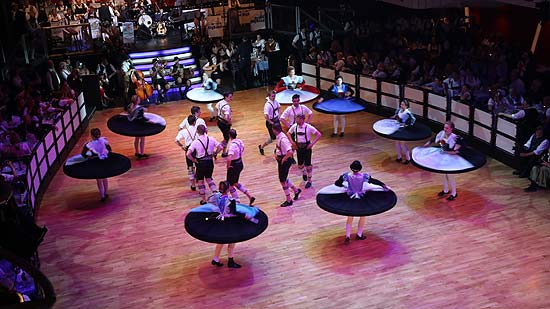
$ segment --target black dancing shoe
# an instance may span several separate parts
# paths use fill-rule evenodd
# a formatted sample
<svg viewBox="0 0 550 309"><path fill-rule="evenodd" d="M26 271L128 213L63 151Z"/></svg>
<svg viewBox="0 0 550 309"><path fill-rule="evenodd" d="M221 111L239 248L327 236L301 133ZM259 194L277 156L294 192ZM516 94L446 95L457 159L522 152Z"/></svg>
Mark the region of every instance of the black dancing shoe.
<svg viewBox="0 0 550 309"><path fill-rule="evenodd" d="M525 191L523 192L536 192L538 190L537 185L531 185L523 190Z"/></svg>
<svg viewBox="0 0 550 309"><path fill-rule="evenodd" d="M302 176L303 181L307 181L308 180L308 176L304 174Z"/></svg>
<svg viewBox="0 0 550 309"><path fill-rule="evenodd" d="M402 158L398 158L394 161L398 162L402 162Z"/></svg>
<svg viewBox="0 0 550 309"><path fill-rule="evenodd" d="M441 191L437 194L440 198L441 197L449 193L450 192Z"/></svg>
<svg viewBox="0 0 550 309"><path fill-rule="evenodd" d="M261 145L258 145L258 147L259 151L262 156L265 155L264 149L263 149Z"/></svg>
<svg viewBox="0 0 550 309"><path fill-rule="evenodd" d="M338 135L341 137L344 137L344 132L342 132Z"/></svg>
<svg viewBox="0 0 550 309"><path fill-rule="evenodd" d="M212 259L211 264L218 267L222 267L224 264L218 261L213 260Z"/></svg>
<svg viewBox="0 0 550 309"><path fill-rule="evenodd" d="M312 185L312 183L311 182L307 182L305 185L306 190L307 189L311 187Z"/></svg>
<svg viewBox="0 0 550 309"><path fill-rule="evenodd" d="M207 202L203 200L201 200L200 203L200 205L204 205L208 203Z"/></svg>
<svg viewBox="0 0 550 309"><path fill-rule="evenodd" d="M298 199L300 194L301 194L302 190L301 189L297 189L297 191L294 195L294 200L297 200Z"/></svg>
<svg viewBox="0 0 550 309"><path fill-rule="evenodd" d="M337 133L333 133L332 132L331 137L335 137L339 135Z"/></svg>
<svg viewBox="0 0 550 309"><path fill-rule="evenodd" d="M293 202L291 201L285 201L279 206L281 207L285 207L292 206L293 204Z"/></svg>
<svg viewBox="0 0 550 309"><path fill-rule="evenodd" d="M344 241L344 244L347 245L350 243L350 237L346 237Z"/></svg>
<svg viewBox="0 0 550 309"><path fill-rule="evenodd" d="M256 198L255 197L251 197L249 203L249 204L251 207L254 202L255 202Z"/></svg>
<svg viewBox="0 0 550 309"><path fill-rule="evenodd" d="M451 195L448 197L447 198L448 201L452 201L456 199L458 195L456 193L455 195Z"/></svg>
<svg viewBox="0 0 550 309"><path fill-rule="evenodd" d="M405 165L409 164L410 162L410 160L404 160L402 163Z"/></svg>
<svg viewBox="0 0 550 309"><path fill-rule="evenodd" d="M356 234L355 239L358 240L365 240L367 237L364 235L358 236L360 235Z"/></svg>
<svg viewBox="0 0 550 309"><path fill-rule="evenodd" d="M191 186L190 188L192 191L196 191L196 187L195 186Z"/></svg>
<svg viewBox="0 0 550 309"><path fill-rule="evenodd" d="M242 267L241 265L236 263L237 262L234 262L233 258L229 258L227 266L229 267L227 268L233 268L237 269Z"/></svg>

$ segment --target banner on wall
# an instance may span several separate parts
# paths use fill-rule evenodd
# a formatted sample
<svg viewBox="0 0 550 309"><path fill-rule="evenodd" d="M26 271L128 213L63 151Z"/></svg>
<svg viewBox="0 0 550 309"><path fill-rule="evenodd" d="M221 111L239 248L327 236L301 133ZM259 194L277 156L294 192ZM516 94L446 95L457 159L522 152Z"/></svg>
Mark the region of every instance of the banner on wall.
<svg viewBox="0 0 550 309"><path fill-rule="evenodd" d="M223 20L221 16L219 15L212 15L207 17L207 27L208 35L210 38L219 37L223 37Z"/></svg>
<svg viewBox="0 0 550 309"><path fill-rule="evenodd" d="M250 30L253 32L261 29L265 29L265 11L263 10L251 10Z"/></svg>
<svg viewBox="0 0 550 309"><path fill-rule="evenodd" d="M134 26L133 22L124 22L122 25L123 43L126 44L130 44L134 43Z"/></svg>
<svg viewBox="0 0 550 309"><path fill-rule="evenodd" d="M249 24L251 20L251 11L255 11L251 9L239 9L238 12L239 18L239 22L241 25L245 24Z"/></svg>

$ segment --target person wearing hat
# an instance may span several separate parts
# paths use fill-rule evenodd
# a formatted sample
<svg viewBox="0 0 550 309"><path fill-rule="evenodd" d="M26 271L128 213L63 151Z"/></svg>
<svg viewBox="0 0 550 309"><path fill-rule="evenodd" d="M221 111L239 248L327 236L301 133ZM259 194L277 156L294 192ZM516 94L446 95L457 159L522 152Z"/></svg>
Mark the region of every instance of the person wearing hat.
<svg viewBox="0 0 550 309"><path fill-rule="evenodd" d="M371 182L372 178L368 173L362 173L362 164L357 159L350 164L351 172L347 172L343 174L336 180L334 184L339 187L346 187L346 192L349 197L359 199L364 195L365 191L362 184ZM367 238L363 235L363 231L365 223L365 216L361 216L359 219L357 233L355 237L356 240L363 240ZM350 240L351 228L353 221L353 216L348 216L346 223L346 235L344 243L349 244ZM384 190L388 190L387 186L383 185Z"/></svg>
<svg viewBox="0 0 550 309"><path fill-rule="evenodd" d="M302 173L303 180L306 181L305 188L310 188L312 184L312 175L313 167L311 162L312 148L321 137L322 135L315 127L305 122L305 115L301 114L296 117L296 123L290 127L287 133L292 143L293 147L297 152L298 166Z"/></svg>
<svg viewBox="0 0 550 309"><path fill-rule="evenodd" d="M288 175L291 165L295 163L293 155L292 145L286 134L282 132L282 129L279 123L275 123L272 128L276 138L276 145L275 158L278 164L278 177L285 195L286 199L280 206L285 207L293 205L293 200L290 194L290 188L294 193L294 200L298 199L301 192L301 189L295 187L292 182L288 179Z"/></svg>

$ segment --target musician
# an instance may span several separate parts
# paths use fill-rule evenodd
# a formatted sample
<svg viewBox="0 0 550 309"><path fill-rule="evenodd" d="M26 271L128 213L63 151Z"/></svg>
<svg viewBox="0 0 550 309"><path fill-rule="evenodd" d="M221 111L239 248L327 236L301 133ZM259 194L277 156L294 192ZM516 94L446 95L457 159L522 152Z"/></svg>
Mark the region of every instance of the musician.
<svg viewBox="0 0 550 309"><path fill-rule="evenodd" d="M107 93L111 94L114 90L115 82L116 84L115 76L117 72L115 67L106 59L108 58L103 57L101 61L98 65L96 70L96 74L99 76L104 75L106 76L106 80L108 81L107 88L104 87L107 92Z"/></svg>
<svg viewBox="0 0 550 309"><path fill-rule="evenodd" d="M169 88L168 84L164 78L165 74L165 68L166 62L162 60L160 62L157 58L153 58L153 65L150 70L150 74L152 81L153 88L157 90L158 95L158 99L157 104L162 104L165 98L165 94Z"/></svg>
<svg viewBox="0 0 550 309"><path fill-rule="evenodd" d="M173 62L174 60L174 64L172 66L170 75L174 78L175 83L177 86L181 98L183 99L190 88L190 81L188 84L189 79L185 77L184 71L185 69L183 65L179 63L179 59L178 57L174 57ZM182 90L182 85L184 88L183 93Z"/></svg>
<svg viewBox="0 0 550 309"><path fill-rule="evenodd" d="M224 70L225 72L224 63L219 60L216 54L211 54L211 56L208 62L203 66L203 70L218 84L221 84L221 80Z"/></svg>

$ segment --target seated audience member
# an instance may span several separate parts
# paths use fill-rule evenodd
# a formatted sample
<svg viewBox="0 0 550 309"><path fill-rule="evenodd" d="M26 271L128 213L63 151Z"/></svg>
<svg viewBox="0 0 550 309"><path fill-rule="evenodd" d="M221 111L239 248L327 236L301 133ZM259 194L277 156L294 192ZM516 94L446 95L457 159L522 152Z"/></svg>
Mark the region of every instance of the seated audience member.
<svg viewBox="0 0 550 309"><path fill-rule="evenodd" d="M526 192L533 192L538 190L538 188L548 188L550 185L550 153L547 149L545 153L542 157L538 163L534 165L530 172L529 179L531 183L530 186L523 190Z"/></svg>
<svg viewBox="0 0 550 309"><path fill-rule="evenodd" d="M425 84L424 83L423 87L427 88L436 94L443 95L444 93L444 87L442 81L439 77L435 77L433 81Z"/></svg>
<svg viewBox="0 0 550 309"><path fill-rule="evenodd" d="M538 126L535 131L535 132L523 146L523 147L519 152L519 157L520 161L519 166L519 170L514 171L514 175L519 175L520 178L526 178L529 174L534 165L538 163L541 158L543 153L549 148L549 143L548 139L544 135L543 128L542 126Z"/></svg>
<svg viewBox="0 0 550 309"><path fill-rule="evenodd" d="M499 90L494 91L492 97L488 99L487 106L488 110L493 112L496 113L501 113L509 111L511 107L505 95L505 91L501 89L497 89Z"/></svg>

